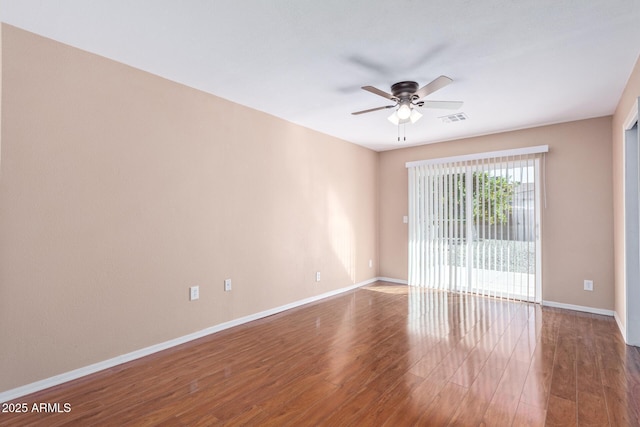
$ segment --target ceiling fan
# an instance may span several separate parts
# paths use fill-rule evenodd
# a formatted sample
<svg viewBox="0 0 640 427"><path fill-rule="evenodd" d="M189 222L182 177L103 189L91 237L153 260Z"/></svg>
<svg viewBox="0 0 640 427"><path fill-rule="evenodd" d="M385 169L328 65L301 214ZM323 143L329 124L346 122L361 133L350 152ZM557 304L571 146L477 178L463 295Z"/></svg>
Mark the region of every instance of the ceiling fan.
<svg viewBox="0 0 640 427"><path fill-rule="evenodd" d="M416 82L412 81L404 81L396 83L391 86L391 94L371 86L363 86L362 89L390 100L395 104L360 111L351 113L357 115L385 109L396 108L394 112L388 119L396 125L410 122L415 123L422 115L414 107L449 109L455 110L460 108L464 103L460 101L426 101L421 99L428 95L450 84L453 80L445 76L439 76L431 82L420 88Z"/></svg>

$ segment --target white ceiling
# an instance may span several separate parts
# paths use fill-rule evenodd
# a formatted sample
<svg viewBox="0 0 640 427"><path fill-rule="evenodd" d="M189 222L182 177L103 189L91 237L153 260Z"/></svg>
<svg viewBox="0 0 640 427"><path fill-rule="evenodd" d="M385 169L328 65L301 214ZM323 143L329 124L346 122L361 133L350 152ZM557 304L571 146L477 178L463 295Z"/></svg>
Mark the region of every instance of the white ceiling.
<svg viewBox="0 0 640 427"><path fill-rule="evenodd" d="M640 51L640 0L269 0L0 0L0 20L4 22L283 118L284 119L379 151L388 149L612 114ZM440 75L450 76L455 82L425 99L465 101L461 110L470 118L465 122L444 124L437 118L451 112L446 110L423 110L424 117L415 124L406 126L406 142L397 142L398 129L386 120L389 109L352 117L351 112L389 104L385 99L359 89L370 84L388 92L395 81L414 80L422 86Z"/></svg>

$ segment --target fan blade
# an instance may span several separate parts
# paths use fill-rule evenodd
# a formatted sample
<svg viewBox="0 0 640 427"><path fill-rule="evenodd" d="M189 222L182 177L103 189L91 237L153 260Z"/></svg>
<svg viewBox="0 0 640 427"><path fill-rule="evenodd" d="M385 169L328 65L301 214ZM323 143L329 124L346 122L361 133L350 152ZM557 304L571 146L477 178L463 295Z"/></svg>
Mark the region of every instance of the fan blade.
<svg viewBox="0 0 640 427"><path fill-rule="evenodd" d="M383 97L391 100L395 100L396 98L392 95L386 92L376 88L372 86L363 86L362 89L372 93Z"/></svg>
<svg viewBox="0 0 640 427"><path fill-rule="evenodd" d="M387 106L379 107L371 109L356 112L350 113L353 115L357 115L371 112L381 110L395 107L397 105L389 105Z"/></svg>
<svg viewBox="0 0 640 427"><path fill-rule="evenodd" d="M430 94L448 85L453 81L451 78L444 76L440 76L431 82L419 89L414 95L415 99L421 99Z"/></svg>
<svg viewBox="0 0 640 427"><path fill-rule="evenodd" d="M422 102L422 107L426 108L445 109L456 110L462 107L463 103L462 101L432 101L428 100Z"/></svg>

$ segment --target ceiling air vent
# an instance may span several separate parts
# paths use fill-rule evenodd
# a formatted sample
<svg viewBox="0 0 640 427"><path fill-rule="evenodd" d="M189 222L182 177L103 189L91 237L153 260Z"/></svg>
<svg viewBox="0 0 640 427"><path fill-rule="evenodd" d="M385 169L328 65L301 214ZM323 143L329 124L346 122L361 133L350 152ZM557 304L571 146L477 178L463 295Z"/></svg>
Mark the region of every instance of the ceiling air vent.
<svg viewBox="0 0 640 427"><path fill-rule="evenodd" d="M451 123L463 121L466 121L468 118L465 113L457 113L455 114L439 117L443 122L444 123Z"/></svg>

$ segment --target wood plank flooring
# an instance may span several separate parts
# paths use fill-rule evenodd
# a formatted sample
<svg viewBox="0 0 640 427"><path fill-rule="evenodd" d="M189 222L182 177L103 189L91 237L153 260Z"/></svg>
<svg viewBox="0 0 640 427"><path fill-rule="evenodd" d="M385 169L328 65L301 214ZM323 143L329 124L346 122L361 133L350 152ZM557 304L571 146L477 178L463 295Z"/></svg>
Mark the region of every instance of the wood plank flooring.
<svg viewBox="0 0 640 427"><path fill-rule="evenodd" d="M162 426L238 425L257 426L438 426L442 425L469 426L640 426L640 351L625 345L613 318L539 306L531 304L409 288L405 286L379 283L208 336L202 339L16 400L32 407L33 403L70 403L70 413L0 413L0 425L93 426L149 425Z"/></svg>

